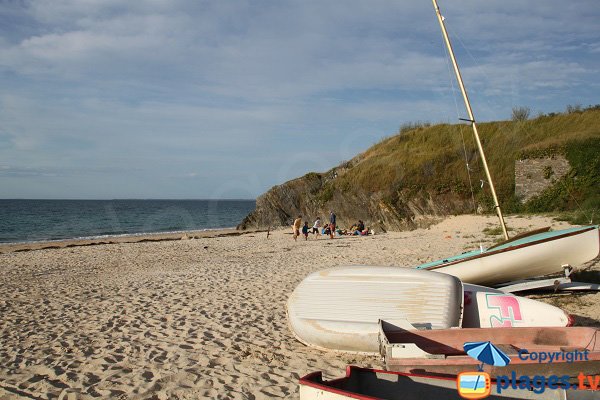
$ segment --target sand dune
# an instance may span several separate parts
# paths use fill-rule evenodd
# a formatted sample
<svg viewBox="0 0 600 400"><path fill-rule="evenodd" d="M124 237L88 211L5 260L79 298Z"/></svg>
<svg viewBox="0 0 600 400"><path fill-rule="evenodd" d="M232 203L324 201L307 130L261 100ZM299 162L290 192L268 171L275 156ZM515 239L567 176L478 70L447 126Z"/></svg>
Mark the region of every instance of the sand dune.
<svg viewBox="0 0 600 400"><path fill-rule="evenodd" d="M292 290L310 272L335 265L364 264L411 266L476 247L479 239L493 240L482 233L482 228L496 223L493 217L462 216L450 218L428 229L363 237L347 237L331 240L322 237L294 242L288 230L275 231L268 240L264 232L236 236L206 237L197 239L105 244L0 254L0 345L0 399L26 398L43 399L69 398L164 399L218 398L251 399L274 397L297 398L297 378L315 370L326 370L329 376L339 376L348 363L381 368L380 359L325 353L308 348L293 339L285 320L285 303ZM586 294L575 296L542 296L542 300L559 304L577 316L580 324L597 324L600 319L600 294ZM546 218L509 218L509 225L520 230L550 224L557 228L567 226Z"/></svg>

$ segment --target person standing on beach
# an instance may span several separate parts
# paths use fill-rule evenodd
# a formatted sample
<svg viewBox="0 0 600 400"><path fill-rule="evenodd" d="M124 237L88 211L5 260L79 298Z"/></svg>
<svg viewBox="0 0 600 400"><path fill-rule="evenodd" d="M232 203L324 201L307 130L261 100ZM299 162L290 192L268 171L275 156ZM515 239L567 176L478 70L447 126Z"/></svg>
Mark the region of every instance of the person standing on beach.
<svg viewBox="0 0 600 400"><path fill-rule="evenodd" d="M331 209L330 214L329 220L330 224L330 238L333 239L335 233L336 223L336 215Z"/></svg>
<svg viewBox="0 0 600 400"><path fill-rule="evenodd" d="M319 231L321 227L321 221L320 217L317 217L312 228L312 233L315 234L316 232L317 236L320 236L320 232Z"/></svg>
<svg viewBox="0 0 600 400"><path fill-rule="evenodd" d="M304 236L306 241L307 239L308 241L309 227L308 222L306 220L302 229L302 233Z"/></svg>
<svg viewBox="0 0 600 400"><path fill-rule="evenodd" d="M303 217L300 215L299 215L293 224L293 237L296 242L298 236L300 236L300 230L302 222L301 218Z"/></svg>

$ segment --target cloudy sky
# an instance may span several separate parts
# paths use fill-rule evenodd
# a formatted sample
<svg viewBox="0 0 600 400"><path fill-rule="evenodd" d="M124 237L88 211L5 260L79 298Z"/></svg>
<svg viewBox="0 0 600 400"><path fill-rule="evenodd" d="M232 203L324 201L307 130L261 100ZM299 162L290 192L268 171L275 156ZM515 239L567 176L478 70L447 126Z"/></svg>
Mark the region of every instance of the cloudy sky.
<svg viewBox="0 0 600 400"><path fill-rule="evenodd" d="M0 198L253 198L274 185L312 171L324 171L353 156L411 121L452 122L465 115L460 97L453 92L439 27L430 0L239 1L235 0L1 0L0 11ZM600 15L597 0L479 0L440 0L478 121L508 119L514 106L529 106L533 113L565 110L567 104L599 104L600 68Z"/></svg>

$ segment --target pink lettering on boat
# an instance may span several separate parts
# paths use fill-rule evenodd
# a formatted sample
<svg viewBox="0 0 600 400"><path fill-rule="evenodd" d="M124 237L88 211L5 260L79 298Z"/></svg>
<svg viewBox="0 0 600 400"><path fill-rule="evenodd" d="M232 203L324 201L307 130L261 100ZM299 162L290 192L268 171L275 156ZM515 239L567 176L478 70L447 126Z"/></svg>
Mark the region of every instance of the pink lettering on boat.
<svg viewBox="0 0 600 400"><path fill-rule="evenodd" d="M498 294L488 294L486 297L488 309L492 310L493 309L497 310L497 315L492 315L490 318L490 323L492 327L513 327L516 321L522 321L522 317L519 302L515 296Z"/></svg>

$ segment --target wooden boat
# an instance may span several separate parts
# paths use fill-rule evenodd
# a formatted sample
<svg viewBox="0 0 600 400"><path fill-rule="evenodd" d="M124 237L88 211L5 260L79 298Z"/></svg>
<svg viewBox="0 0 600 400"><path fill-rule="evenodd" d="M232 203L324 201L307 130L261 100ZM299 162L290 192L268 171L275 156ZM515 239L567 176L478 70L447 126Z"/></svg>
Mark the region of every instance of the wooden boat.
<svg viewBox="0 0 600 400"><path fill-rule="evenodd" d="M422 400L433 399L456 400L462 399L457 389L457 377L446 377L410 374L370 369L348 366L344 377L327 381L323 380L322 371L311 373L300 379L300 400L339 400L343 399L396 400ZM490 385L490 400L527 399L554 400L588 400L597 399L599 394L588 390L566 390L562 389L552 390L547 389L540 393L527 390L507 388L502 390L498 394L497 383L492 381Z"/></svg>
<svg viewBox="0 0 600 400"><path fill-rule="evenodd" d="M414 267L418 269L441 272L458 277L464 282L485 285L492 285L516 280L545 275L562 271L564 265L578 266L597 257L600 253L600 234L598 226L585 226L556 231L541 232L495 246L483 251L477 250Z"/></svg>
<svg viewBox="0 0 600 400"><path fill-rule="evenodd" d="M410 373L443 374L455 375L467 371L476 371L480 363L465 353L463 345L467 342L489 341L502 350L511 360L509 366L501 367L485 365L484 370L493 376L510 375L514 372L516 376L555 375L576 378L578 374L591 375L600 375L600 335L598 329L589 327L546 327L524 328L475 328L415 331L410 331L400 328L389 322L380 321L380 330L381 354L384 358L387 370ZM540 362L540 357L545 357L545 361L549 360L550 354L555 354L553 362Z"/></svg>
<svg viewBox="0 0 600 400"><path fill-rule="evenodd" d="M559 308L533 300L504 293L499 290L473 285L464 285L454 276L407 268L391 267L346 266L322 270L309 275L298 285L287 302L288 323L292 332L304 344L324 350L378 354L379 350L379 319L385 319L401 325L408 330L421 329L445 329L453 327L468 327L567 326L570 322L569 316Z"/></svg>
<svg viewBox="0 0 600 400"><path fill-rule="evenodd" d="M461 326L463 297L462 283L454 276L405 268L358 266L325 269L309 275L296 288L287 302L287 315L290 328L298 340L307 345L324 350L377 354L379 350L379 319L388 319L411 329L421 328L440 329Z"/></svg>

